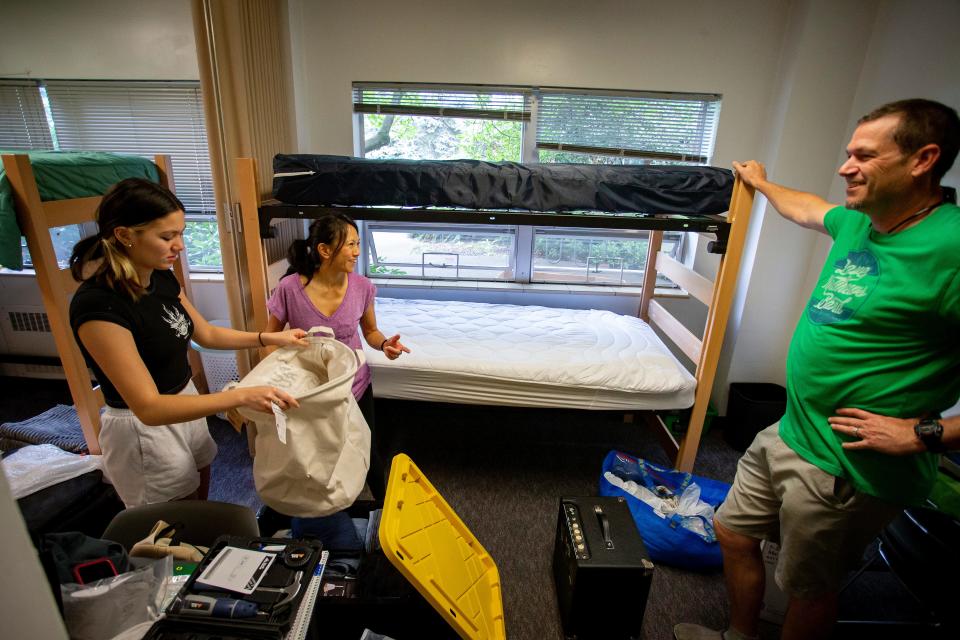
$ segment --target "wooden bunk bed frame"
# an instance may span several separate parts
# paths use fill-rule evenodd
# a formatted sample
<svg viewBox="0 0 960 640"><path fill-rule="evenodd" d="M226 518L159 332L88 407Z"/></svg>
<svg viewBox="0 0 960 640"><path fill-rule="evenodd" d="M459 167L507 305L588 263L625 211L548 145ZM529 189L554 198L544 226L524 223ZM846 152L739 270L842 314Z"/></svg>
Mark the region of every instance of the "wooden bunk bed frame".
<svg viewBox="0 0 960 640"><path fill-rule="evenodd" d="M69 268L60 269L50 234L50 229L65 226L95 221L101 196L97 196L42 202L29 156L24 154L2 155L3 166L10 183L20 228L25 236L50 327L88 449L91 454L99 454L100 411L105 402L99 385L91 385L91 374L75 339L69 322L69 300L80 285L73 278ZM159 171L160 183L174 192L172 163L168 155L155 155L154 161ZM182 252L179 260L174 266L176 276L188 298L192 298L186 251ZM206 390L202 364L198 353L190 348L188 352L195 383L202 392Z"/></svg>
<svg viewBox="0 0 960 640"><path fill-rule="evenodd" d="M650 234L646 264L654 267L645 271L639 314L640 318L658 328L696 365L695 378L697 382L695 398L686 432L679 442L655 412L643 411L645 421L656 428L665 449L679 470L691 471L697 454L735 288L755 191L736 178L727 216L652 216L584 215L473 211L418 210L381 208L304 206L262 203L255 159L239 158L234 162L238 178L240 211L244 234L244 251L249 271L254 321L259 328L267 325L268 280L263 239L272 237L270 223L273 218L307 219L333 211L345 212L354 219L513 224L546 224L555 226L648 229ZM721 255L716 279L712 281L660 251L664 229L715 235L716 239L708 250ZM702 338L696 336L654 299L657 273L663 274L709 308ZM257 228L260 234L250 233Z"/></svg>

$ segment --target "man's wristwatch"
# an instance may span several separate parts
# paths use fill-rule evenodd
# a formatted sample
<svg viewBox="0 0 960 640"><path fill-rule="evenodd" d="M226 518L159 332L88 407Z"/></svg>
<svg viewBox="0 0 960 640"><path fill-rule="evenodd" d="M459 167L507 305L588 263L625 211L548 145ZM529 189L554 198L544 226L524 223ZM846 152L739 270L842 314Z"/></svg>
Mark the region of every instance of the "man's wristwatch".
<svg viewBox="0 0 960 640"><path fill-rule="evenodd" d="M942 441L943 433L943 427L939 420L930 418L926 418L920 420L914 427L915 434L930 453L942 453L947 450Z"/></svg>

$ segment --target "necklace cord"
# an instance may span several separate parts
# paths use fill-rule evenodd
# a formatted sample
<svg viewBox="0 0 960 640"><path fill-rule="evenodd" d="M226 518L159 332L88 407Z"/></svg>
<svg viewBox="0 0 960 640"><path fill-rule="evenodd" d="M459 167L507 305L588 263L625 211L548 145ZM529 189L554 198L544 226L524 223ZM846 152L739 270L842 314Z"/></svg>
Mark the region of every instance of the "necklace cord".
<svg viewBox="0 0 960 640"><path fill-rule="evenodd" d="M923 215L928 213L941 205L944 201L941 201L928 206L922 209L902 220L893 227L885 232L885 234L891 234L913 220Z"/></svg>

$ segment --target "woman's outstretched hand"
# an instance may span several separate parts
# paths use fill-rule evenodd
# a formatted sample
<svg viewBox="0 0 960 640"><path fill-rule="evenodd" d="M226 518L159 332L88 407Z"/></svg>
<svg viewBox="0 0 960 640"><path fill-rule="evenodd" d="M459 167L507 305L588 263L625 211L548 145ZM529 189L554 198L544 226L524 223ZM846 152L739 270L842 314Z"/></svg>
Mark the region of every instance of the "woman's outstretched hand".
<svg viewBox="0 0 960 640"><path fill-rule="evenodd" d="M307 347L310 343L306 338L308 333L301 329L290 329L285 331L268 333L261 333L264 345L281 346L290 346Z"/></svg>
<svg viewBox="0 0 960 640"><path fill-rule="evenodd" d="M401 335L397 334L386 340L383 344L382 350L385 356L390 360L394 360L400 357L403 352L410 353L410 349L408 348L399 341Z"/></svg>

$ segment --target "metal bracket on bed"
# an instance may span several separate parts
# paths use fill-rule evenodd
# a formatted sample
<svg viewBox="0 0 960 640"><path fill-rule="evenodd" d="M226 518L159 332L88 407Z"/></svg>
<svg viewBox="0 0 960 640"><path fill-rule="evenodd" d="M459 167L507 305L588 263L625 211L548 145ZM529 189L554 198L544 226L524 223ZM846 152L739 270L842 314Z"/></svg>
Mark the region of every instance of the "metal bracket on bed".
<svg viewBox="0 0 960 640"><path fill-rule="evenodd" d="M633 229L712 233L718 238L708 244L708 252L721 254L725 252L731 226L723 216L711 214L696 215L598 212L545 212L432 208L414 208L300 205L265 203L258 209L260 237L264 239L275 237L270 221L281 218L312 219L331 213L343 213L356 220L469 224L523 225L584 228Z"/></svg>

